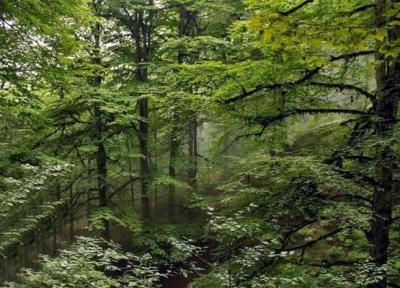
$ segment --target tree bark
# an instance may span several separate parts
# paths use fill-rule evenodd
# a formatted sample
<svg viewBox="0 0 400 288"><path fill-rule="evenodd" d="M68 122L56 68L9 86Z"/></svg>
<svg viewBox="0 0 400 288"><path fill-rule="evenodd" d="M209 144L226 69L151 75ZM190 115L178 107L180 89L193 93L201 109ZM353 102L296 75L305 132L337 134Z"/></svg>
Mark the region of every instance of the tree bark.
<svg viewBox="0 0 400 288"><path fill-rule="evenodd" d="M141 200L143 217L149 218L151 214L150 203L150 184L151 170L149 162L150 158L149 147L149 104L147 98L140 98L137 100L138 112L140 118L139 123L139 132L138 130L140 153L141 151L140 165L141 187ZM151 49L152 17L152 12L146 12L150 15L145 15L146 11L140 10L135 12L135 23L130 23L133 25L130 29L135 32L131 35L134 40L136 52L136 80L140 82L144 82L148 81L148 70L145 63L150 60ZM151 0L148 4L152 4Z"/></svg>
<svg viewBox="0 0 400 288"><path fill-rule="evenodd" d="M173 126L171 130L170 141L170 147L169 168L169 176L170 178L175 180L176 178L176 164L179 146L179 143L177 137L178 137L177 132L178 132L176 126ZM168 202L169 212L169 216L171 220L175 217L175 204L176 206L175 199L176 187L174 183L171 183L169 186Z"/></svg>
<svg viewBox="0 0 400 288"><path fill-rule="evenodd" d="M150 177L149 152L148 141L149 135L148 116L149 118L148 103L148 99L139 99L138 102L139 115L141 119L139 123L139 143L141 155L140 162L141 189L142 199L142 212L144 217L150 217L150 197L149 193Z"/></svg>
<svg viewBox="0 0 400 288"><path fill-rule="evenodd" d="M106 151L102 137L102 133L101 112L97 106L95 109L96 129L97 153L96 151L97 169L97 181L98 185L99 207L101 208L105 208L108 206L107 187L108 186L107 179L107 156ZM110 237L109 228L109 224L107 220L104 220L104 230L102 230L102 237L108 240Z"/></svg>
<svg viewBox="0 0 400 288"><path fill-rule="evenodd" d="M190 185L195 191L197 187L197 170L198 164L197 160L198 150L198 125L197 116L194 110L187 123L188 139L188 167L187 172L189 186ZM184 37L194 37L198 34L197 23L198 13L199 12L182 7L180 11L179 36ZM178 62L181 63L192 60L189 58L198 57L195 55L189 55L182 51L178 51Z"/></svg>
<svg viewBox="0 0 400 288"><path fill-rule="evenodd" d="M129 156L128 163L128 170L130 177L131 182L130 185L130 194L132 206L133 210L135 207L135 194L134 183L132 173L133 173L132 164L131 158ZM129 140L129 136L128 135L126 139L127 151L129 155L131 152L131 144Z"/></svg>
<svg viewBox="0 0 400 288"><path fill-rule="evenodd" d="M188 153L189 158L188 179L189 184L195 191L197 188L197 175L198 163L197 159L198 151L198 124L197 117L198 116L194 115L189 119L188 128L188 148L189 146Z"/></svg>
<svg viewBox="0 0 400 288"><path fill-rule="evenodd" d="M69 235L70 237L70 241L73 241L74 237L74 219L73 202L73 196L74 192L73 187L74 186L73 183L70 187L69 191L70 203L69 213L70 219L70 231Z"/></svg>
<svg viewBox="0 0 400 288"><path fill-rule="evenodd" d="M184 7L181 7L180 12L180 18L178 30L178 37L194 37L196 33L196 24L197 12L189 10ZM173 123L173 127L171 128L170 141L170 150L169 171L169 175L171 179L176 179L176 165L177 157L179 149L178 132L177 122L179 121L179 117L177 115L178 111L174 111ZM169 193L168 197L169 201L169 213L171 220L175 215L175 199L176 187L173 183L169 185ZM196 141L196 145L193 145L193 137L189 136L189 158L192 159L194 151L197 151L197 139ZM188 60L188 56L184 51L180 50L178 53L178 63L181 64ZM196 178L196 169L188 169L189 178L193 177ZM189 135L194 135L190 129ZM179 101L178 99L175 101Z"/></svg>
<svg viewBox="0 0 400 288"><path fill-rule="evenodd" d="M377 184L374 190L373 201L373 212L370 238L371 248L371 257L374 263L377 267L381 267L387 263L388 259L388 253L390 242L390 229L392 217L393 187L394 155L392 141L390 140L394 127L400 94L400 76L400 68L399 59L389 59L381 53L378 45L375 55L375 59L377 63L376 72L377 94L377 103L376 112L381 119L376 126L375 133L381 143L377 144L376 153L376 160L374 172ZM381 29L385 26L386 20L384 14L390 4L385 0L376 0L376 23L377 29ZM370 285L371 288L387 288L387 276L385 272L382 272L382 279L379 281ZM399 26L389 31L389 38L387 42L390 44L399 39ZM391 3L398 3L400 0L395 0Z"/></svg>
<svg viewBox="0 0 400 288"><path fill-rule="evenodd" d="M96 147L96 155L97 177L97 183L99 202L99 208L106 208L108 205L108 197L107 192L108 188L107 175L107 155L104 141L103 137L104 131L103 114L97 102L94 106L94 117L95 127L94 136ZM102 30L100 23L96 23L93 34L94 34L94 56L93 63L99 66L101 65L100 51L101 47L101 36ZM104 220L104 228L101 233L103 238L107 240L110 240L109 224L108 220ZM97 75L92 79L92 85L98 89L101 85L102 81L102 76L96 71ZM99 4L94 2L94 8L97 13Z"/></svg>
<svg viewBox="0 0 400 288"><path fill-rule="evenodd" d="M63 223L59 224L57 220L57 216L53 218L52 226L53 224L53 250L52 252L54 256L57 252L58 248L57 241L57 237L59 232L58 229L58 225L63 225L61 224ZM60 201L61 199L61 185L57 179L57 181L55 187L55 191L54 195L55 201ZM55 212L55 215L57 215L57 212Z"/></svg>

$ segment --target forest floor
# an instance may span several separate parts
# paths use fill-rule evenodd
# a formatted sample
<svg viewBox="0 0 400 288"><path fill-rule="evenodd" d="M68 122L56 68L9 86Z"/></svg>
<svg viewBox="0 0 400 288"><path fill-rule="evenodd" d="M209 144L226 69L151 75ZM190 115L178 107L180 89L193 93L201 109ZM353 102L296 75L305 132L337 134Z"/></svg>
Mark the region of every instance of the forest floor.
<svg viewBox="0 0 400 288"><path fill-rule="evenodd" d="M18 249L13 257L7 259L7 262L0 260L0 283L4 281L15 281L18 273L22 267L38 268L38 263L39 255L57 255L57 249L63 249L67 247L71 241L70 229L72 225L68 222L64 227L63 231L58 231L55 249L53 230L49 230L44 233L40 237ZM164 215L167 210L162 201L161 204L153 216L155 220L151 221L147 224L153 227L156 231L158 226L161 229L169 225L184 230L186 227L195 226L201 227L200 222L203 222L204 216L200 209L193 209L188 207L182 206L177 207L176 216L173 222L169 221L168 215ZM120 245L123 251L135 252L135 247L132 243L133 233L117 225L111 225L110 228L111 239L116 243ZM186 277L182 275L172 275L162 280L162 288L187 288L191 282L200 275L196 273L190 273ZM88 221L86 215L84 214L73 222L73 233L74 237L83 236L91 237L96 236L97 232L88 231ZM195 265L207 270L208 267L206 263L212 255L211 251L207 251L200 258L187 260L197 263Z"/></svg>

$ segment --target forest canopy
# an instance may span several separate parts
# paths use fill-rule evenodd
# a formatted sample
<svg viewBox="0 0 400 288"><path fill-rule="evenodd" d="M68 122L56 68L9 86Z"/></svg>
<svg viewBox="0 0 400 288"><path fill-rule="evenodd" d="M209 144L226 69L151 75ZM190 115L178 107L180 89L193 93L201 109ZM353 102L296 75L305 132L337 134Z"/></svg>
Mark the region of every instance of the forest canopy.
<svg viewBox="0 0 400 288"><path fill-rule="evenodd" d="M398 124L400 92L400 0L4 0L0 0L0 252L0 287L42 288L47 287L228 288L396 288L400 286L400 128Z"/></svg>

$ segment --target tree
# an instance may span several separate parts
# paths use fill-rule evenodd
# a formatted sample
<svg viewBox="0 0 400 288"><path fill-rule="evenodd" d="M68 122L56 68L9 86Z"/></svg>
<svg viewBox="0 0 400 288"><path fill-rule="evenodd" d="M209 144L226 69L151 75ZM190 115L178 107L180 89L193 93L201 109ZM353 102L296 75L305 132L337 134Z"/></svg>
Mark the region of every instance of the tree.
<svg viewBox="0 0 400 288"><path fill-rule="evenodd" d="M237 96L233 96L220 100L223 105L231 105L241 101L252 105L260 99L267 99L277 93L282 93L286 98L286 108L282 111L270 108L273 112L262 116L259 112L243 115L251 123L258 123L263 129L253 135L262 135L267 127L293 116L302 115L346 114L356 116L351 120L344 118L345 123L355 123L348 145L357 145L356 149L347 146L335 149L327 163L334 164L335 170L343 177L359 183L367 184L374 190L373 195L366 193L357 197L371 203L371 228L363 230L371 246L371 259L376 266L375 277L371 277L369 287L387 287L386 267L389 244L389 237L391 214L393 184L394 154L390 135L394 130L393 120L397 115L396 61L397 53L393 51L393 45L397 40L397 24L387 25L397 14L397 3L377 2L373 4L361 2L342 6L334 1L323 3L316 1L304 1L291 7L277 1L273 4L261 3L254 3L254 8L257 14L249 21L246 29L240 21L237 26L238 33L243 33L243 28L248 30L250 41L260 39L266 46L253 45L255 51L271 55L278 59L278 68L289 73L276 77L290 80L264 82L260 79L261 70L271 74L268 68L258 68L256 59L252 64L260 70L246 82L231 85L240 91ZM366 74L354 73L353 67L367 67L374 54L377 67L374 78L377 82L376 93L358 85L359 79L368 79L371 70L364 70ZM344 102L344 106L340 107L338 101L329 97L332 90L344 91L351 101ZM367 135L377 135L373 150L375 155L371 155L370 144L362 143ZM368 109L358 109L362 102L352 100L355 93L370 102ZM342 232L342 229L335 229L309 243L313 244ZM374 175L364 174L361 168L366 161L374 166ZM370 28L369 23L375 17L377 28ZM296 71L305 71L301 74L294 73L288 67L296 67ZM296 101L304 92L306 101ZM306 243L297 247L303 250L310 245ZM322 11L329 11L336 19L330 17ZM253 29L262 36L253 35ZM233 91L224 87L225 93ZM312 103L313 107L309 107L306 103ZM326 27L330 32L323 33ZM293 31L288 27L297 27ZM340 70L342 74L338 74L336 69ZM315 30L308 27L319 27ZM321 93L329 93L323 97ZM352 102L357 105L352 107ZM373 120L376 116L379 120Z"/></svg>
<svg viewBox="0 0 400 288"><path fill-rule="evenodd" d="M333 0L245 0L164 0L22 1L1 1L0 8L0 121L0 230L0 244L2 278L13 277L20 266L29 266L37 254L53 253L55 257L43 257L36 269L24 270L17 282L6 284L12 287L53 285L158 287L171 280L160 278L189 276L191 287L387 288L400 286L399 206L399 127L398 123L400 0L349 1ZM139 207L135 199L136 183L141 190ZM104 239L73 238L82 234ZM112 240L124 246L124 250L106 241Z"/></svg>
<svg viewBox="0 0 400 288"><path fill-rule="evenodd" d="M111 15L128 31L135 50L135 58L134 62L135 68L135 79L140 86L144 86L149 78L149 73L148 64L152 59L154 51L154 40L155 18L157 14L157 8L152 1L140 1L137 3L129 3L125 1L117 1L111 4ZM151 176L151 170L149 162L150 157L149 144L149 102L147 97L139 91L137 103L138 109L138 114L140 118L139 125L137 132L139 141L140 151L142 155L140 160L142 204L142 209L144 217L150 217L150 193L149 188Z"/></svg>

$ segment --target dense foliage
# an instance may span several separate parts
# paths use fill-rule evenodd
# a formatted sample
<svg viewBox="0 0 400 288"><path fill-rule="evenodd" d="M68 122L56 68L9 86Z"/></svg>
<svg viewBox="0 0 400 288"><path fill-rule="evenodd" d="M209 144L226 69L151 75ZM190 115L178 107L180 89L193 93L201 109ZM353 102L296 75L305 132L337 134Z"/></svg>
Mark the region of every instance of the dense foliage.
<svg viewBox="0 0 400 288"><path fill-rule="evenodd" d="M400 0L298 0L294 1L274 0L53 0L2 0L0 4L0 201L0 252L4 259L0 263L1 279L6 287L251 287L346 287L388 288L400 286L400 178L398 108L400 94Z"/></svg>

